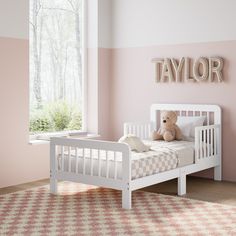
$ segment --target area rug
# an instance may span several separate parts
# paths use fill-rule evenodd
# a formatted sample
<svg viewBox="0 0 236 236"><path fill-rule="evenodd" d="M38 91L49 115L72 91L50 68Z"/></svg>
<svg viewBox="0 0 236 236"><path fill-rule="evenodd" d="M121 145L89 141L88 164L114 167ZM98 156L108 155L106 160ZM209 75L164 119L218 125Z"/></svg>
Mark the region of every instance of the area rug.
<svg viewBox="0 0 236 236"><path fill-rule="evenodd" d="M132 210L125 210L121 208L121 192L115 190L80 184L64 182L59 184L59 195L50 195L48 186L41 187L4 195L0 195L0 235L38 235L42 236L49 235L94 235L98 236L103 235L178 235L184 236L195 235L236 235L236 208L234 207L177 197L138 191L133 192L133 206Z"/></svg>

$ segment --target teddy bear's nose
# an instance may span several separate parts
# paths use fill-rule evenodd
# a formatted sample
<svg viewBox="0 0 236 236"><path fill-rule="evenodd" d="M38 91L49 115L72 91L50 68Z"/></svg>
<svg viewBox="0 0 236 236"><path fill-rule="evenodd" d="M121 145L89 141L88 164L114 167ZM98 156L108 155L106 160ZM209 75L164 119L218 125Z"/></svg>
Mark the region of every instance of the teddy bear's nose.
<svg viewBox="0 0 236 236"><path fill-rule="evenodd" d="M163 123L166 123L166 120L163 120Z"/></svg>

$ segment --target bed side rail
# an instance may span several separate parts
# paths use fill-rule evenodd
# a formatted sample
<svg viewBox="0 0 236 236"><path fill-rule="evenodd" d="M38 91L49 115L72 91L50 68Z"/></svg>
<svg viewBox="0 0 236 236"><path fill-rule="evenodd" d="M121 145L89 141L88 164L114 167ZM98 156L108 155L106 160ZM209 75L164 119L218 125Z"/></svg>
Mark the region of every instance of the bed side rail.
<svg viewBox="0 0 236 236"><path fill-rule="evenodd" d="M211 125L207 126L195 127L195 163L207 158L211 158L213 157L218 158L221 163L221 125Z"/></svg>
<svg viewBox="0 0 236 236"><path fill-rule="evenodd" d="M127 122L129 123L124 123L124 135L131 134L132 134L140 138L141 139L150 139L152 131L154 130L152 122L141 123L133 122Z"/></svg>
<svg viewBox="0 0 236 236"><path fill-rule="evenodd" d="M95 140L65 138L64 138L53 137L55 138L51 138L50 145L50 164L51 174L55 174L57 172L63 172L77 174L81 174L87 176L98 177L102 177L108 179L117 179L118 175L118 164L121 164L121 160L122 162L122 180L128 181L132 178L130 177L131 169L130 150L129 146L123 143ZM122 160L117 157L121 158L122 156ZM95 162L96 164L96 170L95 167ZM113 173L111 177L111 172Z"/></svg>

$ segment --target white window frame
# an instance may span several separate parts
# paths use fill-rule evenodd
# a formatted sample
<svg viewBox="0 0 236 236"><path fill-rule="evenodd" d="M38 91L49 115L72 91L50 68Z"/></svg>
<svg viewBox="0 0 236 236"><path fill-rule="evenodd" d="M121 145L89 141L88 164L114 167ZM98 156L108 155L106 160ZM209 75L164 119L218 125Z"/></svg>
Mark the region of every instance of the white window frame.
<svg viewBox="0 0 236 236"><path fill-rule="evenodd" d="M84 100L83 102L82 115L82 131L80 132L87 132L87 124L88 100L88 58L88 53L87 49L88 45L87 44L88 38L87 33L88 35L88 15L87 0L82 0L82 8L83 6L82 17L83 21L82 28L83 35L82 42L82 47L83 51L82 56L82 92L83 90L82 96Z"/></svg>
<svg viewBox="0 0 236 236"><path fill-rule="evenodd" d="M88 104L88 88L87 90L88 82L88 71L87 50L87 35L88 31L87 29L88 25L88 21L87 16L88 18L87 0L82 0L82 20L83 18L82 27L82 36L83 34L82 41L82 95L83 99L82 116L82 129L80 130L74 130L51 132L46 132L38 134L29 135L29 143L31 144L36 143L41 140L49 141L51 137L56 137L77 136L88 136L87 128L88 118L87 120Z"/></svg>

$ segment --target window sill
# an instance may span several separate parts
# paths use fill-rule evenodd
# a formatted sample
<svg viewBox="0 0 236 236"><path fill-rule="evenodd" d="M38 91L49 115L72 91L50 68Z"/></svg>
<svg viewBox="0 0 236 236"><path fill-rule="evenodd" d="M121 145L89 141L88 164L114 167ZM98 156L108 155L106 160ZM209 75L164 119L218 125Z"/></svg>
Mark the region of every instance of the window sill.
<svg viewBox="0 0 236 236"><path fill-rule="evenodd" d="M44 144L48 144L51 142L48 140L30 140L29 143L31 145L39 145Z"/></svg>
<svg viewBox="0 0 236 236"><path fill-rule="evenodd" d="M91 134L89 133L85 135L84 134L82 135L76 135L60 136L63 137L77 139L89 139L98 138L101 136L98 134ZM30 140L29 143L30 145L34 145L49 144L50 142L50 140L49 139L45 140L41 139L33 139L35 140Z"/></svg>

